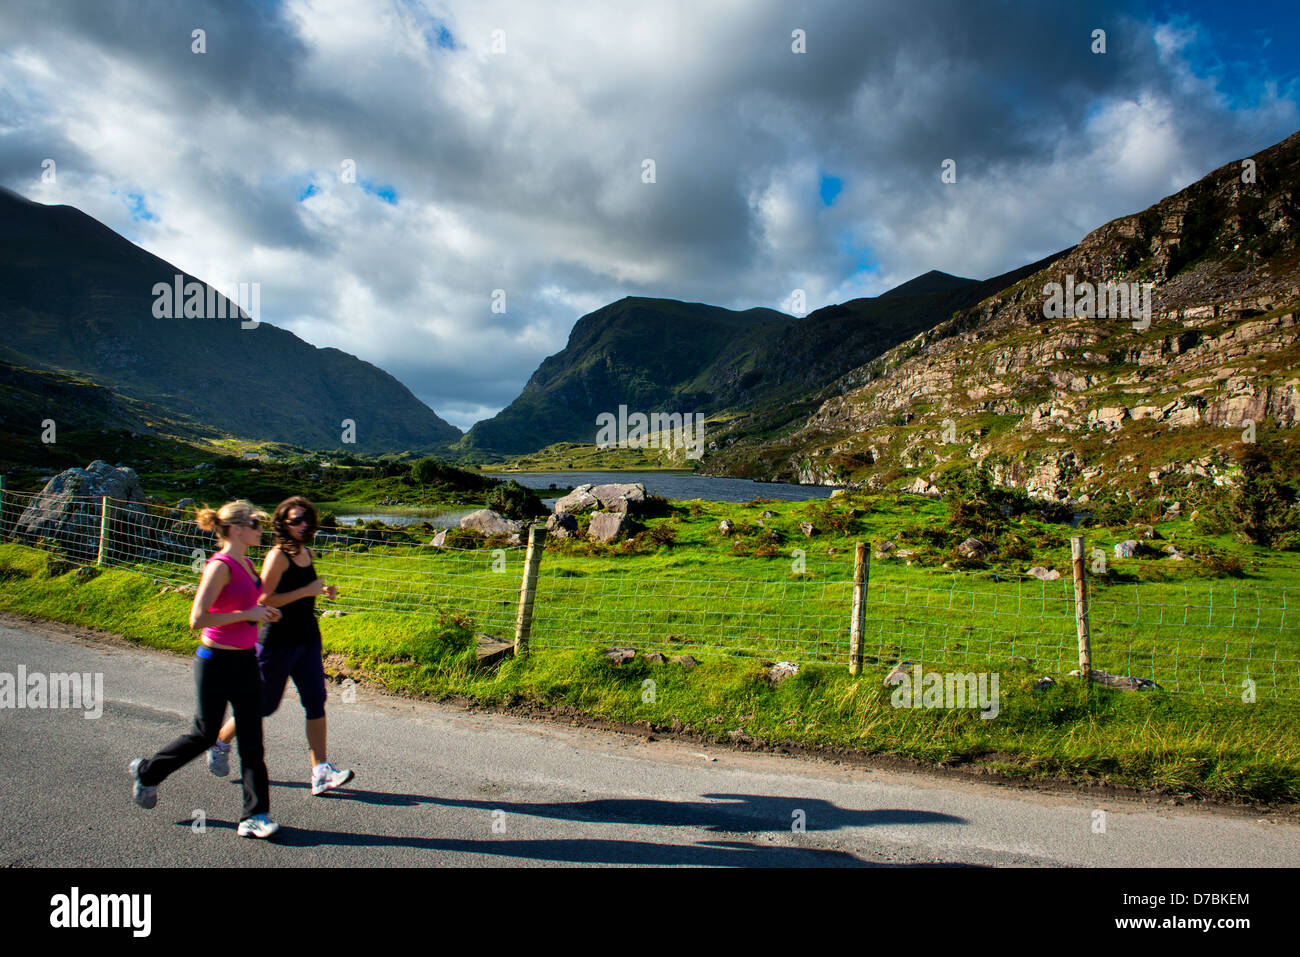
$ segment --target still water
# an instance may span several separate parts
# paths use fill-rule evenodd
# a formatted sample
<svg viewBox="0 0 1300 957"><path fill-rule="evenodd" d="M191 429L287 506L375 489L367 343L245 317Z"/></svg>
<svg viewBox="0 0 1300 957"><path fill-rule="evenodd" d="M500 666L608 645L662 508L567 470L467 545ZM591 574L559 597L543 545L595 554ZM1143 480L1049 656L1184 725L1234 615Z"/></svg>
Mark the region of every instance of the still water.
<svg viewBox="0 0 1300 957"><path fill-rule="evenodd" d="M700 499L723 502L747 502L757 497L794 501L829 497L833 489L829 487L757 482L751 480L708 476L677 472L576 472L554 472L482 473L488 476L505 480L512 479L527 487L546 493L552 484L561 490L584 484L643 483L649 493L676 500ZM338 515L339 522L352 523L377 519L393 525L413 524L428 521L436 525L455 525L475 508L458 508L453 510L405 509ZM560 494L542 498L543 504L550 509Z"/></svg>

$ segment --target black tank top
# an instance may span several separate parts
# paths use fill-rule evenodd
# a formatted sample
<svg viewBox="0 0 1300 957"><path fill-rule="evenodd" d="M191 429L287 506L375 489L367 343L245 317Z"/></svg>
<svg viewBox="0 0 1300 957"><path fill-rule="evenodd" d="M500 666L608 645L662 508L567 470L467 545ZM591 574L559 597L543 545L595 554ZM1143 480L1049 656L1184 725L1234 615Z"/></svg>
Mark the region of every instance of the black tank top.
<svg viewBox="0 0 1300 957"><path fill-rule="evenodd" d="M282 616L279 621L265 624L260 638L263 646L279 648L303 645L320 639L320 632L315 613L315 596L307 596L280 607ZM281 576L276 588L277 594L295 591L309 584L317 578L313 562L301 568L289 557L289 566Z"/></svg>

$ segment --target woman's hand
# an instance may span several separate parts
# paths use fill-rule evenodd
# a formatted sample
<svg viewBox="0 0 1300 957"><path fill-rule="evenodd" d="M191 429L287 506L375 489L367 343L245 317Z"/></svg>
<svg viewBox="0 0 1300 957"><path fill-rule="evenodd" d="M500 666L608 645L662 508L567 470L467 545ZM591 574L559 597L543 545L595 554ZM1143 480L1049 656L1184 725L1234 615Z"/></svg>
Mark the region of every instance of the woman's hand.
<svg viewBox="0 0 1300 957"><path fill-rule="evenodd" d="M258 604L247 610L245 614L247 620L254 623L271 622L275 622L280 620L282 616L281 612L277 609L263 604Z"/></svg>
<svg viewBox="0 0 1300 957"><path fill-rule="evenodd" d="M306 586L309 595L313 596L322 595L331 600L337 597L337 590L335 586L331 585L326 585L322 579L317 578Z"/></svg>

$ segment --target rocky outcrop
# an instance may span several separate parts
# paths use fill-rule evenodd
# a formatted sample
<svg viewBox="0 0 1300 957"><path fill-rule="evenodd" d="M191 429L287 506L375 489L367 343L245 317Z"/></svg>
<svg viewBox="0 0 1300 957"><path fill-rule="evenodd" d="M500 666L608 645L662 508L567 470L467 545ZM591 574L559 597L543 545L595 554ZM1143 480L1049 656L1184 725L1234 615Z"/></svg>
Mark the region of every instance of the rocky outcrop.
<svg viewBox="0 0 1300 957"><path fill-rule="evenodd" d="M461 518L459 525L459 529L474 531L486 536L519 534L525 528L525 523L506 518L498 513L487 509L479 509Z"/></svg>

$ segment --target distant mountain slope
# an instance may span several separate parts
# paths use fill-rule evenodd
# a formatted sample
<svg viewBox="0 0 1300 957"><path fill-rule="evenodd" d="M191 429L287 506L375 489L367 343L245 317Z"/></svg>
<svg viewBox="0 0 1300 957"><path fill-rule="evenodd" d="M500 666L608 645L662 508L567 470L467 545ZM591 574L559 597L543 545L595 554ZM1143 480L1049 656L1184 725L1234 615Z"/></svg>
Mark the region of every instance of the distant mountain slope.
<svg viewBox="0 0 1300 957"><path fill-rule="evenodd" d="M737 312L713 306L671 300L627 297L580 318L573 328L565 349L543 361L515 400L494 418L474 424L458 447L466 453L509 455L528 453L559 441L594 443L597 417L602 411L617 414L620 404L630 411L680 413L714 410L718 406L715 394L721 365L743 376L752 364L745 358L764 341L781 333L793 319L769 308Z"/></svg>
<svg viewBox="0 0 1300 957"><path fill-rule="evenodd" d="M864 481L873 486L929 489L950 468L983 461L999 481L1047 498L1086 501L1101 495L1157 496L1197 482L1230 481L1229 451L1265 430L1293 428L1300 415L1300 133L1254 156L1253 182L1237 160L1142 212L1100 226L1064 255L844 377L853 387L828 399L798 431L767 441L740 442L705 456L708 470L808 482ZM1152 284L1150 327L1134 309L1127 317L1046 316L1051 286L1109 282Z"/></svg>
<svg viewBox="0 0 1300 957"><path fill-rule="evenodd" d="M544 361L512 404L492 419L475 424L457 448L469 457L527 454L557 442L592 443L596 436L596 415L627 405L629 412L701 412L720 420L705 431L708 441L730 441L739 436L765 436L799 427L827 396L839 377L1050 261L1046 261L982 283L933 271L875 299L860 299L819 309L800 320L766 308L736 312L703 304L629 297L582 317L574 327L564 350Z"/></svg>
<svg viewBox="0 0 1300 957"><path fill-rule="evenodd" d="M432 450L458 440L460 431L441 419L392 376L366 362L332 348L319 349L264 321L254 329L241 329L239 318L154 318L155 283L171 283L180 270L141 249L71 206L43 206L0 188L0 323L4 327L2 357L15 365L74 373L126 396L167 407L181 417L229 434L320 449L353 448L341 442L344 418L355 421L356 451Z"/></svg>

